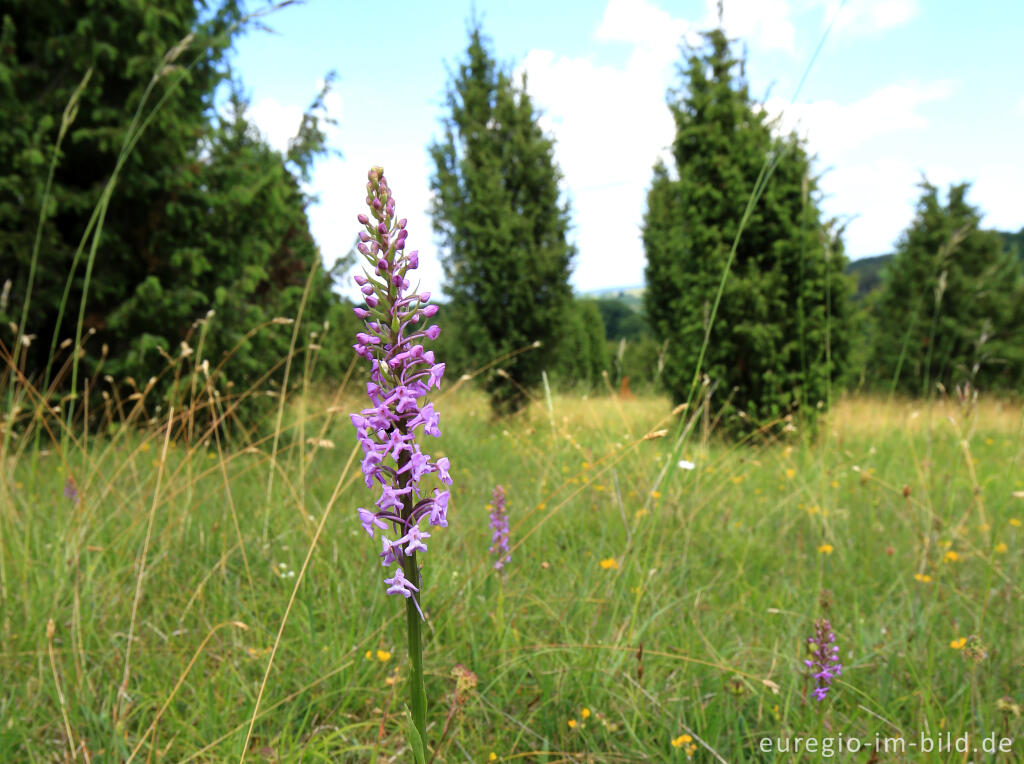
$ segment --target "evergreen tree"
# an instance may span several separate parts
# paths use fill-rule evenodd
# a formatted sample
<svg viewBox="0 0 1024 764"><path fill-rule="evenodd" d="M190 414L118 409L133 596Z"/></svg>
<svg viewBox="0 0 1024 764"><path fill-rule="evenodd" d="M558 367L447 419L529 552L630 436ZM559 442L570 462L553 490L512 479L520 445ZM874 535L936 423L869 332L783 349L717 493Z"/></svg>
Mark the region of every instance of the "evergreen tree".
<svg viewBox="0 0 1024 764"><path fill-rule="evenodd" d="M0 273L12 283L1 317L35 339L23 352L19 365L37 386L46 378L55 344L81 330L86 343L78 380L101 369L121 380L131 375L141 382L166 370L168 355L178 356L181 342L194 334L196 320L216 311L206 328L205 353L215 367L238 344L229 371L239 393L273 367L287 350L292 328L272 323L273 317L295 317L308 273L314 272L302 338L326 320L343 320L304 214L309 201L299 184L324 148L322 93L312 106L286 156L269 148L244 117L245 102L235 89L230 116L212 119L215 90L231 76L225 56L233 38L247 26L238 1L222 0L213 7L193 0L170 0L159 4L120 0L98 0L72 14L61 2L17 0L4 7L0 30L0 214ZM102 193L121 162L107 206ZM105 211L99 225L89 228L94 211Z"/></svg>
<svg viewBox="0 0 1024 764"><path fill-rule="evenodd" d="M527 391L538 384L543 370L555 367L563 342L564 324L572 296L568 282L574 250L566 241L570 211L559 199L560 174L554 163L552 142L537 124L538 116L526 91L525 76L518 87L509 72L497 64L485 46L479 24L472 29L465 60L459 67L446 95L450 115L443 120L444 138L429 148L437 169L431 180L433 225L444 251L445 292L450 296L452 313L459 315L459 337L476 367L539 341L537 348L516 354L499 364L504 373L492 375L486 385L496 414L514 413L528 401Z"/></svg>
<svg viewBox="0 0 1024 764"><path fill-rule="evenodd" d="M776 135L763 110L751 100L743 74L744 60L734 57L728 39L720 29L704 35L705 45L688 51L680 71L682 86L669 94L668 104L676 123L672 170L660 162L655 165L642 232L647 255L645 307L657 339L667 344L662 380L676 402L686 401L702 375L707 375L716 392L715 399L726 408L722 422L730 430L773 422L800 409L808 423L826 400L829 383L838 376L846 350L848 285L843 273L845 262L839 233L822 221L809 157L796 135ZM767 163L767 183L743 229L713 323L714 301L748 202ZM699 358L709 324L711 328L706 354Z"/></svg>
<svg viewBox="0 0 1024 764"><path fill-rule="evenodd" d="M967 202L968 184L951 185L944 205L936 187L924 181L914 220L897 242L897 252L886 268L883 288L873 309L874 326L870 372L871 381L882 390L894 389L912 395L930 395L938 382L948 389L967 381L984 389L1016 389L1024 379L1024 291L1021 268L1014 252L1005 248L998 232L980 230L981 213Z"/></svg>

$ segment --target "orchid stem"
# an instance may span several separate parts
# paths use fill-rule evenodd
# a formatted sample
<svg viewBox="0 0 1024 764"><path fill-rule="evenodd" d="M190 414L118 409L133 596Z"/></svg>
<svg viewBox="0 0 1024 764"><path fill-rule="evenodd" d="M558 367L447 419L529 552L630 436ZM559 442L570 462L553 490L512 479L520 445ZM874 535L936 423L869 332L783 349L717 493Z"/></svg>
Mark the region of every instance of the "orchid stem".
<svg viewBox="0 0 1024 764"><path fill-rule="evenodd" d="M409 681L410 691L410 708L413 722L426 749L427 746L426 727L425 723L426 705L422 660L421 628L422 618L414 595L406 598L408 644L411 669ZM420 577L414 553L401 558L405 576L416 592L420 587Z"/></svg>

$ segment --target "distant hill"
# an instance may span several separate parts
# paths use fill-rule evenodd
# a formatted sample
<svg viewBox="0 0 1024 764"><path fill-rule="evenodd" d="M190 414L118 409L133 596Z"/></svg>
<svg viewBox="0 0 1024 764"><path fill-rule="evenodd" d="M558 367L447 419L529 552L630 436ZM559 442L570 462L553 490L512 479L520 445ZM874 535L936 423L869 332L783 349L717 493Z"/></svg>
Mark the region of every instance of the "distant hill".
<svg viewBox="0 0 1024 764"><path fill-rule="evenodd" d="M1024 226L1017 233L1004 232L999 232L1004 242L1004 249L1011 251L1016 251L1018 258L1024 263Z"/></svg>
<svg viewBox="0 0 1024 764"><path fill-rule="evenodd" d="M593 300L600 311L606 332L606 337L610 340L636 340L650 333L643 312L643 287L615 287L590 291L580 295L583 299Z"/></svg>
<svg viewBox="0 0 1024 764"><path fill-rule="evenodd" d="M637 286L609 287L584 292L580 296L584 298L600 300L608 299L621 301L635 310L642 311L643 296L645 289L643 285Z"/></svg>
<svg viewBox="0 0 1024 764"><path fill-rule="evenodd" d="M893 254L885 254L876 256L862 258L849 263L846 269L846 274L856 277L856 289L853 297L854 301L860 301L870 293L881 286L883 268L892 258Z"/></svg>

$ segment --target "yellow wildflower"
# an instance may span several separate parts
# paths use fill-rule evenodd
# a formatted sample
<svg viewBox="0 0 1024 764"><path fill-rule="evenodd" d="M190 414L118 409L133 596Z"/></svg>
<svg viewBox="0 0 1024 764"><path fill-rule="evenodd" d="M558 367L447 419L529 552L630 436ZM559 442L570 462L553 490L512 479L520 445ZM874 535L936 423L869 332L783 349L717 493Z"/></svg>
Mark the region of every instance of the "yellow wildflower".
<svg viewBox="0 0 1024 764"><path fill-rule="evenodd" d="M671 741L672 746L676 748L681 748L688 743L692 742L692 737L688 734L682 734L676 738Z"/></svg>
<svg viewBox="0 0 1024 764"><path fill-rule="evenodd" d="M635 519L640 519L648 515L648 511L646 508L642 508L637 510L635 514Z"/></svg>
<svg viewBox="0 0 1024 764"><path fill-rule="evenodd" d="M955 639L950 642L950 647L955 650L959 650L964 648L967 642L966 638L962 637L961 638Z"/></svg>
<svg viewBox="0 0 1024 764"><path fill-rule="evenodd" d="M1008 548L1007 544L1003 542L999 542L994 548L994 551L998 554L1005 554L1008 552Z"/></svg>
<svg viewBox="0 0 1024 764"><path fill-rule="evenodd" d="M1009 520L1009 524L1014 527L1021 527L1022 523L1020 519L1016 518L1012 518Z"/></svg>
<svg viewBox="0 0 1024 764"><path fill-rule="evenodd" d="M488 758L489 761L495 761L499 758L498 757L496 753L492 751L489 755Z"/></svg>
<svg viewBox="0 0 1024 764"><path fill-rule="evenodd" d="M605 570L617 570L619 567L617 560L613 558L607 558L600 561L600 567Z"/></svg>
<svg viewBox="0 0 1024 764"><path fill-rule="evenodd" d="M931 581L931 576L927 574L915 573L914 578L917 582L926 583Z"/></svg>
<svg viewBox="0 0 1024 764"><path fill-rule="evenodd" d="M584 720L590 717L591 713L589 709L584 707L581 711L581 716Z"/></svg>
<svg viewBox="0 0 1024 764"><path fill-rule="evenodd" d="M787 468L785 472L787 479L793 479L795 476L796 472L794 468Z"/></svg>
<svg viewBox="0 0 1024 764"><path fill-rule="evenodd" d="M387 662L391 657L391 653L387 651L378 649L376 652L377 659L381 662Z"/></svg>
<svg viewBox="0 0 1024 764"><path fill-rule="evenodd" d="M825 554L830 555L834 552L834 547L830 544L826 543L819 546L818 549L819 554Z"/></svg>
<svg viewBox="0 0 1024 764"><path fill-rule="evenodd" d="M661 492L657 491L652 491L651 493L651 497L655 499L659 499L661 496Z"/></svg>
<svg viewBox="0 0 1024 764"><path fill-rule="evenodd" d="M959 554L955 551L951 550L945 553L944 557L945 561L950 562L957 562L960 558Z"/></svg>
<svg viewBox="0 0 1024 764"><path fill-rule="evenodd" d="M569 719L567 723L570 728L573 729L577 726L578 722L574 719Z"/></svg>

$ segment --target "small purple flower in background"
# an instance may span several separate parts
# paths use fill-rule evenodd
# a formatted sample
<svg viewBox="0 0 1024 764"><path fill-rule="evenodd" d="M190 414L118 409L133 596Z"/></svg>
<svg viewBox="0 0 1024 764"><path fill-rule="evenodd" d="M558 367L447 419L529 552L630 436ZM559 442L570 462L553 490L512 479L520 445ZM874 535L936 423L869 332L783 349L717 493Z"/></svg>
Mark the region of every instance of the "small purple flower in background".
<svg viewBox="0 0 1024 764"><path fill-rule="evenodd" d="M416 551L426 552L429 535L418 526L425 517L431 525L446 527L450 491L437 488L424 496L419 485L423 476L434 472L444 486L452 485L447 457L432 461L417 442L417 428L434 437L440 436L439 417L432 404L421 405L420 400L432 387L439 387L446 365L436 362L432 351L423 349L422 341L436 338L440 330L435 324L425 328L424 321L437 313L437 306L428 304L430 293L409 292L408 273L419 265L416 251L405 254L406 219L395 219L395 203L380 166L369 170L366 201L370 214L360 214L357 219L364 227L357 248L367 262L363 274L355 277L366 303L353 311L365 322L365 332L357 333L356 353L370 361L371 373L366 389L372 406L350 416L363 451L362 470L367 487L381 487L375 510L358 508L360 525L372 538L378 531L383 541L380 556L385 567L399 565L385 581L387 593L410 599L423 619L417 596L421 586L415 559ZM391 528L396 538L383 534Z"/></svg>
<svg viewBox="0 0 1024 764"><path fill-rule="evenodd" d="M805 659L804 664L813 671L812 677L816 680L816 686L813 692L814 697L820 702L825 699L833 679L841 674L842 667L838 658L839 649L835 642L836 638L829 620L821 617L815 624L815 635L807 639L808 647L812 658Z"/></svg>
<svg viewBox="0 0 1024 764"><path fill-rule="evenodd" d="M493 567L497 570L501 570L510 560L509 549L509 525L505 507L506 502L504 490L501 485L496 485L493 494L493 504L490 515L490 527L493 531L492 540L489 552L497 557Z"/></svg>
<svg viewBox="0 0 1024 764"><path fill-rule="evenodd" d="M79 495L76 483L73 477L69 475L65 481L63 489L63 494L74 506L79 502Z"/></svg>

